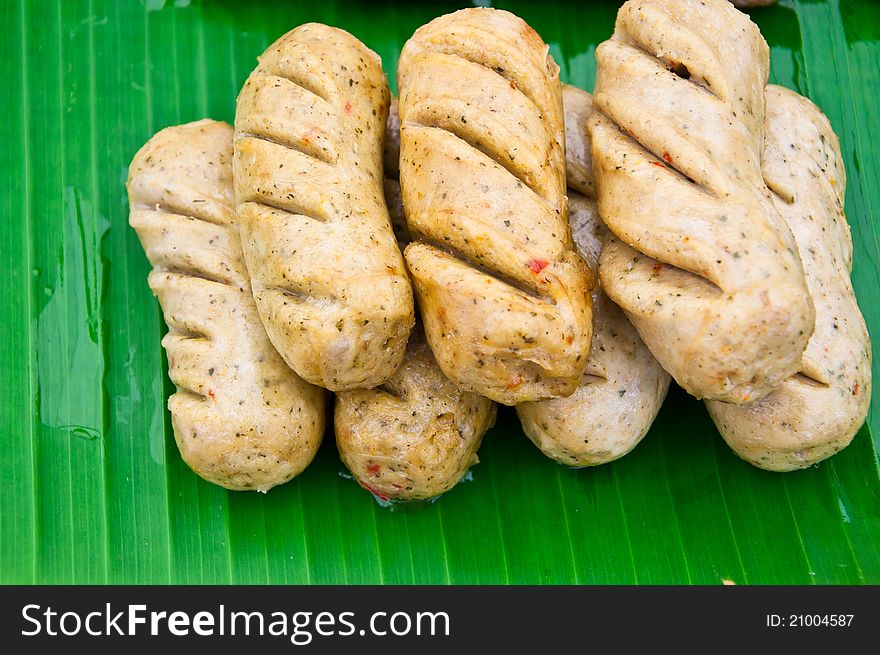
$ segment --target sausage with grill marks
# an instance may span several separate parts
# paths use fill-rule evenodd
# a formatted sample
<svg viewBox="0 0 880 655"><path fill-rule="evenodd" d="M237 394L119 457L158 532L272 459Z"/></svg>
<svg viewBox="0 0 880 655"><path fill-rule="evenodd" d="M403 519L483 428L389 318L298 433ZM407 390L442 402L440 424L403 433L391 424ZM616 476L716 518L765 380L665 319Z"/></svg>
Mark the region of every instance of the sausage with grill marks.
<svg viewBox="0 0 880 655"><path fill-rule="evenodd" d="M412 291L401 254L395 242L383 196L382 149L390 95L378 56L351 35L333 27L311 23L293 29L268 48L239 94L235 127L235 185L244 251L251 277L256 304L272 342L291 367L306 380L332 390L374 387L388 379L401 363L414 319Z"/></svg>
<svg viewBox="0 0 880 655"><path fill-rule="evenodd" d="M320 443L324 425L324 391L307 383L290 370L270 343L255 308L237 229L232 180L232 127L224 123L206 120L161 130L136 154L129 169L128 186L131 222L153 267L147 282L160 301L169 330L162 342L168 356L169 376L178 389L168 400L176 442L185 462L202 478L229 489L265 491L294 477L310 463Z"/></svg>
<svg viewBox="0 0 880 655"><path fill-rule="evenodd" d="M850 277L852 266L852 242L843 207L846 178L838 139L826 117L812 102L787 89L771 85L767 87L767 129L763 160L764 174L779 209L793 232L806 273L810 294L817 310L816 327L802 358L799 372L761 400L739 406L708 401L707 408L724 439L739 456L762 468L781 472L803 468L829 457L848 445L866 418L871 396L871 346L866 324L857 304Z"/></svg>
<svg viewBox="0 0 880 655"><path fill-rule="evenodd" d="M764 140L764 97L769 65L769 50L757 27L726 0L630 0L619 9L614 36L597 48L596 108L589 124L601 217L615 236L606 242L599 262L602 285L609 297L623 308L656 358L681 386L696 397L739 403L762 398L799 370L801 358L813 328L815 315L794 239L764 182L760 164Z"/></svg>
<svg viewBox="0 0 880 655"><path fill-rule="evenodd" d="M568 397L520 404L516 409L526 435L548 456L565 465L576 467L600 465L619 458L632 450L646 434L660 409L668 389L670 378L652 355L622 311L599 288L593 291L593 341L585 372L575 393ZM592 111L592 98L587 92L566 85L563 90L566 137L566 162L570 221L575 242L585 261L595 270L607 231L598 214L595 199L595 186L586 123Z"/></svg>
<svg viewBox="0 0 880 655"><path fill-rule="evenodd" d="M406 248L405 256L415 286L427 339L443 372L462 389L507 404L572 394L585 368L591 337L591 273L575 250L567 221L563 120L558 69L542 40L524 21L503 10L464 9L436 19L416 31L403 47L398 72L401 130L400 181L408 228L416 240Z"/></svg>

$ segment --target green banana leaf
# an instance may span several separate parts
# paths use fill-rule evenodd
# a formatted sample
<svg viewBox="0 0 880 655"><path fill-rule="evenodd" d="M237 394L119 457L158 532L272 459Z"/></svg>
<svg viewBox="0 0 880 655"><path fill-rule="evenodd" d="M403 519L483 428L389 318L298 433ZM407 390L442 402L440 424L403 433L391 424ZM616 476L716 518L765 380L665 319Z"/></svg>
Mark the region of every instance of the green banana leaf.
<svg viewBox="0 0 880 655"><path fill-rule="evenodd" d="M877 401L867 423L847 450L814 468L784 475L758 470L734 456L718 436L701 403L674 388L647 439L625 459L596 469L568 470L546 459L525 438L512 411L505 409L485 440L473 477L435 503L388 511L344 475L330 431L313 466L297 479L266 494L228 492L196 478L178 456L165 403L172 390L160 344L165 325L145 282L149 266L130 227L124 181L132 154L159 128L207 116L232 121L237 91L266 45L301 21L321 21L349 30L382 55L393 89L399 49L418 26L465 3L380 1L92 0L1 0L0 74L6 99L0 130L0 243L3 273L0 285L0 582L7 583L832 583L880 583L880 484ZM812 98L828 114L841 139L849 180L846 201L855 244L855 287L872 334L880 334L879 246L874 217L880 208L880 127L876 95L880 89L880 5L872 0L786 0L777 6L751 12L772 47L772 79ZM526 19L548 41L566 81L591 90L595 75L594 47L611 33L618 2L498 2Z"/></svg>

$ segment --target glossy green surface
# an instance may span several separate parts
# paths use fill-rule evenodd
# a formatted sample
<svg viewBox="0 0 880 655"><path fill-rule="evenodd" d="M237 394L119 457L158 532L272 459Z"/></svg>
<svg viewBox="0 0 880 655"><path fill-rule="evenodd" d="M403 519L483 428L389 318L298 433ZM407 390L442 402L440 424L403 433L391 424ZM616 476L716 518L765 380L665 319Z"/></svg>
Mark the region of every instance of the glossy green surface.
<svg viewBox="0 0 880 655"><path fill-rule="evenodd" d="M159 342L165 326L146 284L148 265L128 221L124 181L131 156L154 132L165 126L208 116L231 121L236 93L262 50L284 31L311 19L347 28L381 54L392 81L399 48L418 25L459 5L442 2L207 1L1 0L4 115L0 128L0 240L3 274L0 290L0 438L0 582L76 583L508 583L880 583L880 491L877 405L851 447L820 467L786 475L766 473L738 460L724 445L699 402L674 389L649 437L629 457L598 469L571 471L544 459L523 436L512 411L504 410L486 440L472 480L421 511L388 512L352 482L343 478L332 439L327 440L313 465L298 479L265 495L226 492L200 480L180 461L164 402L171 391ZM855 243L855 287L875 340L880 322L877 228L880 126L875 95L880 87L880 6L870 0L788 0L780 6L752 12L772 47L772 78L809 96L825 110L840 135L848 173L847 208ZM551 45L566 81L592 89L595 45L611 33L616 7L614 2L520 2L497 3L525 17Z"/></svg>

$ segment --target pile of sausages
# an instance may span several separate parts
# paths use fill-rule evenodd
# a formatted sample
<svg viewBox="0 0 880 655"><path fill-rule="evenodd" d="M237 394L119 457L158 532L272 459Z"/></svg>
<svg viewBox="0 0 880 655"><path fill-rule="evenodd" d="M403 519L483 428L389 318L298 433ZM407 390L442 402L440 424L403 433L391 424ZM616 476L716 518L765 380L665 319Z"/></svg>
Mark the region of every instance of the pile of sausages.
<svg viewBox="0 0 880 655"><path fill-rule="evenodd" d="M379 57L353 36L332 26L305 23L269 46L238 95L235 126L204 120L161 130L134 156L129 175L130 220L153 267L148 280L162 307L169 331L162 341L176 391L169 400L176 440L184 460L199 476L229 489L265 491L299 474L313 459L325 429L326 388L335 394L333 421L340 457L358 482L381 500L423 500L447 492L475 464L482 437L495 420L496 403L515 406L526 435L548 456L572 468L602 464L626 455L646 435L673 380L705 403L722 436L739 456L764 469L787 471L811 465L846 447L865 419L870 397L871 344L851 286L852 244L843 208L845 177L838 140L820 109L792 91L767 84L770 52L756 25L725 0L630 0L620 8L613 36L598 47L595 95L560 83L558 68L542 38L517 15L494 9L467 9L444 15L419 28L403 47L398 64L399 102L392 99Z"/></svg>

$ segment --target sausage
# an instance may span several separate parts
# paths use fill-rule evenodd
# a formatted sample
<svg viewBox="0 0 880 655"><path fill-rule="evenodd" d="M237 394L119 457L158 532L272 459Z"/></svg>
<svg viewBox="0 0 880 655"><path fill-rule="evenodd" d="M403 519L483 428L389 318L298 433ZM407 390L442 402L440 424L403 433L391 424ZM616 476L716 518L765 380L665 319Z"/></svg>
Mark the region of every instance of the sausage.
<svg viewBox="0 0 880 655"><path fill-rule="evenodd" d="M404 46L399 64L401 138L400 177L403 202L410 232L417 240L406 247L405 256L413 281L428 342L444 374L464 390L507 404L572 394L579 383L589 353L591 334L590 271L575 250L567 220L561 91L557 67L540 37L522 20L505 11L475 8L444 15L419 28Z"/></svg>
<svg viewBox="0 0 880 655"><path fill-rule="evenodd" d="M646 434L660 409L669 387L670 377L651 354L623 313L599 288L593 291L593 340L585 372L575 393L569 397L519 404L516 409L526 435L548 456L563 464L574 467L599 465L621 457L632 450ZM563 89L566 132L566 166L568 186L570 221L575 242L583 258L595 269L607 230L599 217L595 200L595 187L586 128L587 119L592 112L591 95L567 84Z"/></svg>
<svg viewBox="0 0 880 655"><path fill-rule="evenodd" d="M320 24L305 24L286 34L268 48L241 90L236 109L234 176L244 252L251 275L256 304L273 344L292 368L307 381L335 391L373 387L386 381L401 363L414 318L412 291L402 258L393 235L383 195L382 162L384 132L390 96L379 57L347 32Z"/></svg>
<svg viewBox="0 0 880 655"><path fill-rule="evenodd" d="M438 496L452 488L478 460L476 453L487 430L495 421L495 404L488 399L461 391L443 375L418 328L411 335L404 362L391 379L379 388L337 393L334 414L336 440L342 461L362 486L383 500L423 500Z"/></svg>
<svg viewBox="0 0 880 655"><path fill-rule="evenodd" d="M265 491L298 475L313 459L324 430L324 391L301 380L285 364L269 341L254 304L237 230L232 181L233 128L225 123L205 120L160 130L133 158L127 182L131 222L153 267L147 280L158 298L169 330L161 342L168 355L169 376L178 389L168 400L175 438L184 461L202 478L229 489Z"/></svg>
<svg viewBox="0 0 880 655"><path fill-rule="evenodd" d="M816 327L803 356L799 372L785 381L781 387L759 401L738 406L708 401L707 408L724 439L740 457L762 468L781 472L803 468L827 458L848 445L867 416L871 393L871 344L864 319L858 307L850 277L852 265L852 242L843 207L846 179L839 142L827 118L812 102L780 86L767 86L767 127L763 161L764 176L774 193L775 202L793 232L806 273L810 295L816 307Z"/></svg>
<svg viewBox="0 0 880 655"><path fill-rule="evenodd" d="M596 109L589 122L600 214L614 236L605 243L600 261L601 284L609 297L622 307L655 357L683 388L697 397L739 403L762 398L799 370L801 358L813 328L815 314L794 239L763 181L760 158L763 146L764 96L769 64L769 50L756 25L725 0L630 0L619 9L614 36L597 48Z"/></svg>

